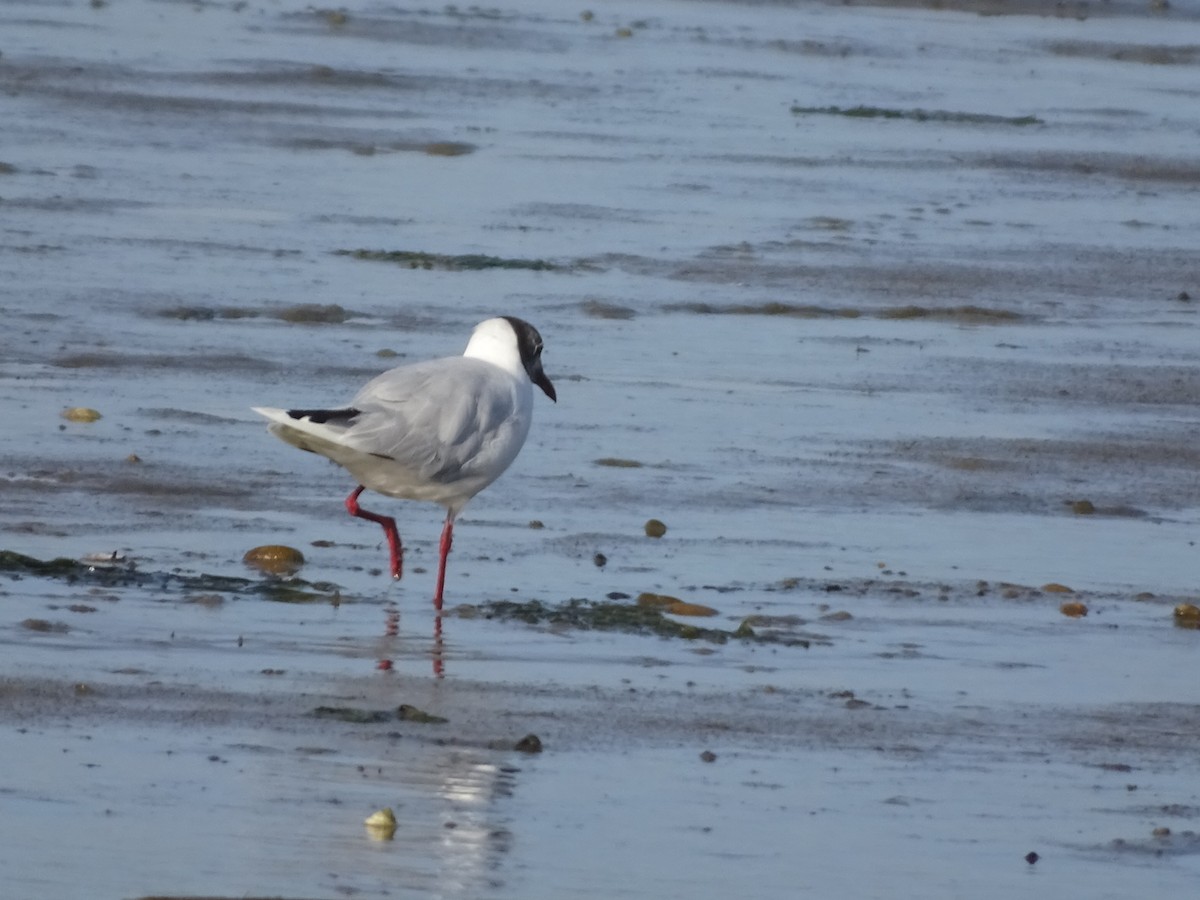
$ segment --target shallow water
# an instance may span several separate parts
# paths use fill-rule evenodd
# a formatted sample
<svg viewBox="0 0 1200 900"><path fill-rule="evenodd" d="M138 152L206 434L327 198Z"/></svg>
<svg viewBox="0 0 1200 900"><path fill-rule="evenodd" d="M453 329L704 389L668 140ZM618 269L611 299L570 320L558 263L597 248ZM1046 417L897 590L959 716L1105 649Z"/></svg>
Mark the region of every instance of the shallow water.
<svg viewBox="0 0 1200 900"><path fill-rule="evenodd" d="M1191 4L1022 5L609 2L588 18L557 3L417 9L353 2L332 12L278 4L117 0L106 4L9 2L0 7L0 307L9 326L0 334L1 547L43 559L117 553L160 581L23 577L2 581L0 868L13 895L612 897L852 895L858 897L1191 896L1200 867L1193 671L1200 632L1172 627L1173 605L1196 596L1196 346L1200 9ZM560 403L541 403L519 462L470 506L457 529L442 623L429 607L440 510L394 503L408 552L405 580L389 585L378 529L345 516L346 475L269 437L249 406L337 404L386 366L460 351L472 324L495 313L521 314L541 329ZM649 590L712 605L728 632L750 615L782 616L809 647L684 641L461 617L458 604L636 595ZM203 586L208 576L254 577L241 554L265 542L301 547L306 580L335 584L337 601L295 605ZM412 268L337 253L365 249L547 261L553 270ZM387 711L403 702L450 721L357 724L313 716L320 705ZM401 820L393 841L371 841L360 822L385 805ZM1046 582L1072 587L1090 615L1067 619ZM94 407L99 422L66 422L62 409ZM527 732L546 745L538 756L510 749ZM642 532L652 515L669 526L659 541Z"/></svg>

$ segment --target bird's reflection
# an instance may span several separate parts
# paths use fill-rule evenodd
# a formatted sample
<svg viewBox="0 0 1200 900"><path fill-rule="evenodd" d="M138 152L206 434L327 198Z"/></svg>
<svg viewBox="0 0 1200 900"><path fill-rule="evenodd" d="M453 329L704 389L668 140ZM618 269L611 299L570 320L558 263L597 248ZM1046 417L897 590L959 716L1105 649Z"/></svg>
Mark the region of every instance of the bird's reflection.
<svg viewBox="0 0 1200 900"><path fill-rule="evenodd" d="M430 655L433 677L440 680L445 677L445 660L443 630L443 617L440 610L435 613L433 624L433 633ZM383 649L385 653L395 649L400 633L400 613L398 605L393 601L389 601L384 608L385 616L385 623ZM376 662L376 668L385 671L393 670L394 660L389 656L383 656Z"/></svg>
<svg viewBox="0 0 1200 900"><path fill-rule="evenodd" d="M444 666L443 623L443 619L440 609L435 616L434 623L434 633L431 657L434 679L443 679L445 674Z"/></svg>

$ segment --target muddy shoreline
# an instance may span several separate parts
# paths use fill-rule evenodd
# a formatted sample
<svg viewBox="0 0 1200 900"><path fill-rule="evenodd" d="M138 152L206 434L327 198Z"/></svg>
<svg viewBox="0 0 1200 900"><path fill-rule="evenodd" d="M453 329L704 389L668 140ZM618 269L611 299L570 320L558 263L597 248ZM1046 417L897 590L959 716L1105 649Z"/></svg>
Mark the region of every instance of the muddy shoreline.
<svg viewBox="0 0 1200 900"><path fill-rule="evenodd" d="M0 9L0 308L9 327L0 331L0 642L0 872L14 897L203 896L549 898L792 896L1002 900L1016 895L1191 898L1200 874L1195 631L1174 610L1197 604L1196 325L1198 12L1187 2L612 3L589 10L538 0L502 7L283 9L265 2L13 2ZM366 378L400 363L459 353L471 325L500 313L537 324L560 403L539 410L521 459L460 518L441 619L429 605L441 510L379 500L399 520L408 556L404 580L391 583L377 529L345 516L345 474L274 442L250 407L342 404ZM306 558L295 579L269 580L243 560L260 545L290 545ZM363 820L386 807L397 817L390 840L368 832Z"/></svg>

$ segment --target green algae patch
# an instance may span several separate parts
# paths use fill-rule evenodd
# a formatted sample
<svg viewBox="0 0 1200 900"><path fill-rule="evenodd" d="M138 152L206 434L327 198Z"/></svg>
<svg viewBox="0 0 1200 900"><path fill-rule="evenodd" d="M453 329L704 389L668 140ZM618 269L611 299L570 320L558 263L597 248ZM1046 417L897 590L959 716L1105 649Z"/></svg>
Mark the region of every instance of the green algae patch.
<svg viewBox="0 0 1200 900"><path fill-rule="evenodd" d="M69 632L69 627L66 623L58 622L51 622L45 619L31 618L27 618L20 623L23 628L36 632L64 634Z"/></svg>
<svg viewBox="0 0 1200 900"><path fill-rule="evenodd" d="M754 629L751 624L749 619L745 619L740 624L737 629L733 632L733 636L740 639L754 639L758 637L758 633Z"/></svg>
<svg viewBox="0 0 1200 900"><path fill-rule="evenodd" d="M615 632L723 644L733 639L759 643L807 648L811 645L808 639L774 633L759 634L747 629L732 630L681 623L667 615L661 607L574 598L558 604L548 604L541 601L490 601L467 608L459 608L454 612L461 617L483 617L549 628Z"/></svg>
<svg viewBox="0 0 1200 900"><path fill-rule="evenodd" d="M797 304L773 301L759 304L746 304L718 305L700 302L693 302L664 305L664 310L670 312L686 312L701 315L744 315L773 316L806 319L841 318L858 318L863 314L860 310L843 307L829 307L810 304Z"/></svg>
<svg viewBox="0 0 1200 900"><path fill-rule="evenodd" d="M395 721L396 715L390 711L361 709L353 707L318 706L312 712L313 717L329 719L356 724L376 724Z"/></svg>
<svg viewBox="0 0 1200 900"><path fill-rule="evenodd" d="M584 301L581 305L581 309L584 314L592 318L611 320L629 320L635 318L636 312L633 308L617 304L594 299Z"/></svg>
<svg viewBox="0 0 1200 900"><path fill-rule="evenodd" d="M473 144L463 142L445 141L436 141L422 145L423 152L431 156L454 157L466 155L474 152L476 148Z"/></svg>
<svg viewBox="0 0 1200 900"><path fill-rule="evenodd" d="M913 305L881 309L877 317L884 319L929 319L959 321L971 324L1002 323L1018 322L1022 319L1021 314L1011 310L970 305L951 307L925 307Z"/></svg>
<svg viewBox="0 0 1200 900"><path fill-rule="evenodd" d="M643 466L643 463L630 459L614 457L604 457L595 460L594 463L599 466L618 468L639 468Z"/></svg>
<svg viewBox="0 0 1200 900"><path fill-rule="evenodd" d="M521 269L537 271L553 271L561 267L542 259L507 258L478 254L464 254L456 255L432 253L421 251L396 250L392 251L361 249L352 250L341 249L334 251L335 255L346 256L361 260L387 262L414 269L462 271L493 269Z"/></svg>
<svg viewBox="0 0 1200 900"><path fill-rule="evenodd" d="M819 230L838 232L842 232L849 231L854 224L854 220L831 216L820 215L810 217L804 221L811 228Z"/></svg>
<svg viewBox="0 0 1200 900"><path fill-rule="evenodd" d="M398 720L424 724L446 724L448 719L431 714L408 704L402 704L395 710L379 710L345 706L319 706L313 709L311 715L317 718L330 719L355 724L379 724L393 722Z"/></svg>
<svg viewBox="0 0 1200 900"><path fill-rule="evenodd" d="M226 306L215 307L199 306L178 306L159 310L156 314L161 317L185 321L203 321L272 318L291 323L302 324L341 324L358 314L337 304L298 304L289 306L269 308L261 308Z"/></svg>
<svg viewBox="0 0 1200 900"><path fill-rule="evenodd" d="M69 558L58 558L47 561L41 560L8 550L0 550L0 573L11 573L19 575L29 575L54 578L74 578L81 572L86 572L88 567Z"/></svg>
<svg viewBox="0 0 1200 900"><path fill-rule="evenodd" d="M1048 43L1047 48L1051 54L1064 57L1074 57L1146 64L1154 66L1194 65L1200 62L1200 45L1180 45L1119 43L1073 40L1061 40ZM1157 5L1151 4L1157 9L1167 9L1167 4L1163 2Z"/></svg>
<svg viewBox="0 0 1200 900"><path fill-rule="evenodd" d="M274 577L255 579L232 576L143 571L128 563L101 564L80 562L67 558L41 560L9 550L0 550L0 576L6 575L11 578L34 577L48 578L67 582L112 587L141 587L179 594L179 599L186 601L193 594L223 594L258 598L289 603L342 602L340 588L331 582L311 582L296 578L285 579Z"/></svg>
<svg viewBox="0 0 1200 900"><path fill-rule="evenodd" d="M862 105L851 107L828 106L818 107L792 106L790 111L796 115L835 115L852 118L867 118L898 119L922 122L935 122L969 124L998 124L1022 127L1032 125L1043 124L1043 120L1033 116L1014 117L953 111L913 109L897 109Z"/></svg>
<svg viewBox="0 0 1200 900"><path fill-rule="evenodd" d="M275 312L275 317L285 322L301 324L342 324L353 314L337 304L300 304L292 306L286 307Z"/></svg>
<svg viewBox="0 0 1200 900"><path fill-rule="evenodd" d="M268 601L284 603L341 603L340 594L336 586L326 582L311 583L300 580L286 580L273 578L260 582L252 582L252 591Z"/></svg>
<svg viewBox="0 0 1200 900"><path fill-rule="evenodd" d="M402 704L396 710L395 717L401 720L413 722L421 724L443 724L450 721L446 718L429 713L409 704Z"/></svg>
<svg viewBox="0 0 1200 900"><path fill-rule="evenodd" d="M664 305L664 311L690 313L700 315L725 315L781 317L803 319L823 319L834 318L853 319L867 316L889 320L920 319L943 321L957 321L969 324L1000 324L1024 321L1025 317L1020 313L1007 309L967 305L948 307L929 307L909 305L867 311L846 307L835 307L777 302L722 305L690 302Z"/></svg>

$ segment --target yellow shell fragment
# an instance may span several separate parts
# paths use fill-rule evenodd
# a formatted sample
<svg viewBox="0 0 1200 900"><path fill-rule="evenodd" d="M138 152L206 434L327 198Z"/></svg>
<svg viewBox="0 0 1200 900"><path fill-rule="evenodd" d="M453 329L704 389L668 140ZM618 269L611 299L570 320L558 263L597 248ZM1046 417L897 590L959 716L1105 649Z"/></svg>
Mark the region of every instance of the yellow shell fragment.
<svg viewBox="0 0 1200 900"><path fill-rule="evenodd" d="M95 409L84 407L73 407L64 410L61 414L62 418L74 422L94 422L102 418L101 414Z"/></svg>
<svg viewBox="0 0 1200 900"><path fill-rule="evenodd" d="M391 808L384 808L374 812L364 820L364 824L370 827L388 827L395 828L397 823L395 815Z"/></svg>
<svg viewBox="0 0 1200 900"><path fill-rule="evenodd" d="M1082 617L1088 615L1088 608L1084 603L1076 601L1069 601L1063 603L1060 607L1060 612L1064 615L1070 617Z"/></svg>
<svg viewBox="0 0 1200 900"><path fill-rule="evenodd" d="M392 839L397 826L396 818L391 808L383 808L373 813L364 820L368 835L372 840L383 841Z"/></svg>
<svg viewBox="0 0 1200 900"><path fill-rule="evenodd" d="M1060 583L1052 582L1042 586L1041 590L1044 592L1053 593L1074 593L1073 589Z"/></svg>

